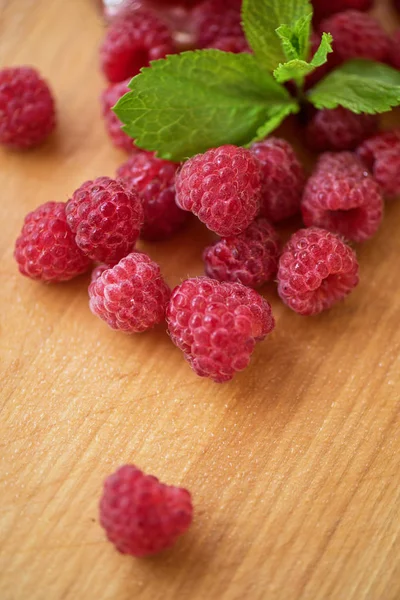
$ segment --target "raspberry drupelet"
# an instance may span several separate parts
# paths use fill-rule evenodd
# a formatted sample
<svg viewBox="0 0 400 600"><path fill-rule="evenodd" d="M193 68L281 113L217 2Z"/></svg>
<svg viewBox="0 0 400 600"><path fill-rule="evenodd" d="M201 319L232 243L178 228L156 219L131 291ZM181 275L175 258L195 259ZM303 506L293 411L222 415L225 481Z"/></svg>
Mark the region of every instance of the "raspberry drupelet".
<svg viewBox="0 0 400 600"><path fill-rule="evenodd" d="M143 210L140 198L134 190L128 188L122 183L107 177L101 177L91 181L87 181L76 190L66 206L66 211L68 224L75 235L76 243L87 256L94 260L108 264L114 264L133 250L135 244L138 238L143 220Z"/></svg>
<svg viewBox="0 0 400 600"><path fill-rule="evenodd" d="M303 219L306 226L318 226L340 234L349 240L357 242L362 242L372 237L376 232L381 224L383 213L383 199L378 185L355 155L349 152L327 153L321 155L313 174L309 179L305 188L302 203L302 209Z"/></svg>
<svg viewBox="0 0 400 600"><path fill-rule="evenodd" d="M314 315L330 308L336 303L346 297L358 284L358 262L354 252L338 235L319 228L314 227L300 230L294 234L286 245L279 260L278 277L278 292L283 302L296 312L304 316Z"/></svg>
<svg viewBox="0 0 400 600"><path fill-rule="evenodd" d="M193 514L191 495L186 489L167 485L162 483L155 477L144 473L133 465L124 465L106 479L104 483L104 488L99 507L100 515L100 523L105 530L108 538L120 553L141 557L155 554L172 546L176 541L191 525Z"/></svg>
<svg viewBox="0 0 400 600"><path fill-rule="evenodd" d="M306 140L309 147L319 152L326 151L354 150L362 141L376 132L378 128L379 120L376 115L360 114L356 114L342 107L334 109L325 109L317 111L312 117L306 128Z"/></svg>
<svg viewBox="0 0 400 600"><path fill-rule="evenodd" d="M102 319L113 329L131 333L142 332L151 328L164 320L166 306L170 296L170 291L161 274L160 267L145 254L140 252L134 252L122 259L118 264L95 275L89 287L90 308L93 313Z"/></svg>
<svg viewBox="0 0 400 600"><path fill-rule="evenodd" d="M149 65L150 61L162 58L174 52L175 48L169 29L154 13L142 10L133 13L127 18L117 18L110 25L100 49L101 66L105 76L112 83L120 82L137 74L142 67Z"/></svg>
<svg viewBox="0 0 400 600"><path fill-rule="evenodd" d="M305 176L302 166L291 145L284 139L271 137L252 145L250 150L259 162L261 166L262 181L261 204L261 215L273 222L277 222L292 216L300 211L301 198L305 182Z"/></svg>
<svg viewBox="0 0 400 600"><path fill-rule="evenodd" d="M371 172L374 178L380 186L383 194L389 198L393 197L400 194L400 129L397 130L382 132L370 138L362 143L357 150L357 155Z"/></svg>
<svg viewBox="0 0 400 600"><path fill-rule="evenodd" d="M241 22L241 0L231 0L228 2L225 0L205 0L192 10L192 18L196 35L198 47L203 48L212 46L213 42L218 39L228 37L244 37Z"/></svg>
<svg viewBox="0 0 400 600"><path fill-rule="evenodd" d="M175 177L178 164L158 158L152 152L138 151L129 158L117 171L117 177L121 179L128 188L138 193L141 199L144 213L144 220L140 235L142 239L153 241L167 239L180 230L189 218L189 213L178 207L175 201Z"/></svg>
<svg viewBox="0 0 400 600"><path fill-rule="evenodd" d="M85 272L89 269L91 262L77 246L73 235L68 226L66 216L65 203L47 202L28 214L25 218L21 233L16 242L14 255L21 273L32 279L47 282L59 282L69 280Z"/></svg>
<svg viewBox="0 0 400 600"><path fill-rule="evenodd" d="M134 144L134 140L130 137L121 129L122 123L112 109L121 97L130 91L128 87L129 79L119 83L109 85L103 92L100 99L102 112L107 132L114 145L119 148L128 152L133 152L135 148Z"/></svg>
<svg viewBox="0 0 400 600"><path fill-rule="evenodd" d="M235 237L223 238L204 250L203 257L206 275L217 280L238 283L256 288L273 279L276 275L280 248L280 242L278 234L265 218L260 218L255 221L241 234Z"/></svg>
<svg viewBox="0 0 400 600"><path fill-rule="evenodd" d="M55 114L55 105L53 97L48 85L32 67L24 66L0 69L0 144L12 149L28 149L36 146L43 142L55 128L56 119Z"/></svg>
<svg viewBox="0 0 400 600"><path fill-rule="evenodd" d="M257 215L260 209L261 185L261 173L260 164L250 151L244 148L231 145L225 145L218 148L211 149L203 154L199 154L188 160L177 173L176 182L176 202L182 209L193 212L211 230L221 236L227 236L238 235L246 229Z"/></svg>
<svg viewBox="0 0 400 600"><path fill-rule="evenodd" d="M238 283L221 283L205 276L186 280L174 289L167 310L167 320L169 333L173 342L183 351L185 358L200 377L208 377L218 383L230 381L235 373L244 369L248 366L256 342L261 341L274 329L275 324L270 305L255 291Z"/></svg>

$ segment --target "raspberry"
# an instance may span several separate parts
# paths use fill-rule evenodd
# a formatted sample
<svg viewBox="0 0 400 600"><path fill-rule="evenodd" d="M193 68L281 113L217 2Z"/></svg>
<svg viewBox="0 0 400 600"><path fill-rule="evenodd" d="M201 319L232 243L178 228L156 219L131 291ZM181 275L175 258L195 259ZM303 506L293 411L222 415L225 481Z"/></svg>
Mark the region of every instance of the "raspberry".
<svg viewBox="0 0 400 600"><path fill-rule="evenodd" d="M66 210L68 224L75 235L76 243L85 254L94 260L110 264L114 264L131 252L138 238L143 219L143 210L139 196L134 190L130 190L122 183L106 177L101 177L91 181L87 181L78 188L67 203Z"/></svg>
<svg viewBox="0 0 400 600"><path fill-rule="evenodd" d="M47 202L28 214L25 218L21 233L16 242L14 255L21 273L32 279L48 282L56 282L68 280L87 271L91 263L78 247L75 242L74 237L67 224L65 207L65 203Z"/></svg>
<svg viewBox="0 0 400 600"><path fill-rule="evenodd" d="M306 131L306 138L308 146L316 151L320 151L332 150L336 151L345 150L352 150L362 141L374 133L378 128L379 121L377 115L360 114L356 114L342 107L331 110L329 109L318 110L314 115L308 125Z"/></svg>
<svg viewBox="0 0 400 600"><path fill-rule="evenodd" d="M47 84L40 76L36 70L30 67L13 67L0 70L0 144L13 149L27 149L38 145L46 139L55 127L55 106L51 92Z"/></svg>
<svg viewBox="0 0 400 600"><path fill-rule="evenodd" d="M105 121L106 129L114 145L119 148L128 152L132 152L135 148L133 139L130 137L121 129L122 123L112 109L121 97L130 91L128 87L129 79L123 82L112 84L102 92L101 99L102 115Z"/></svg>
<svg viewBox="0 0 400 600"><path fill-rule="evenodd" d="M244 36L231 36L219 37L212 41L208 47L216 49L227 52L238 53L243 53L245 52L250 53L251 51L246 40Z"/></svg>
<svg viewBox="0 0 400 600"><path fill-rule="evenodd" d="M243 37L243 31L241 25L241 16L240 12L241 4L241 0L235 0L228 2L225 0L205 0L193 9L192 16L197 36L197 44L200 48L209 47L217 39L228 37Z"/></svg>
<svg viewBox="0 0 400 600"><path fill-rule="evenodd" d="M331 33L333 37L333 48L334 52L331 59L336 65L353 58L362 58L384 62L388 59L390 44L388 36L377 20L368 14L355 10L347 10L347 11L335 14L321 22L320 29L321 32L325 31Z"/></svg>
<svg viewBox="0 0 400 600"><path fill-rule="evenodd" d="M199 277L186 280L173 291L167 310L167 322L172 340L183 352L186 359L197 374L202 377L208 377L219 383L231 380L235 373L247 367L256 342L263 340L273 329L275 324L269 303L253 290L238 283L221 283L205 277Z"/></svg>
<svg viewBox="0 0 400 600"><path fill-rule="evenodd" d="M245 232L235 237L224 238L216 242L211 246L205 249L203 256L206 274L211 277L220 281L236 282L252 287L258 287L276 276L280 247L280 241L276 232L266 219L260 218L252 223Z"/></svg>
<svg viewBox="0 0 400 600"><path fill-rule="evenodd" d="M400 129L396 130L388 131L380 133L363 142L357 150L357 155L372 173L374 178L380 186L383 194L390 197L400 194Z"/></svg>
<svg viewBox="0 0 400 600"><path fill-rule="evenodd" d="M93 313L105 321L113 329L124 331L128 333L141 332L151 328L162 321L165 315L165 310L170 294L170 289L163 279L158 265L144 253L134 252L125 257L115 266L103 271L89 286L90 308Z"/></svg>
<svg viewBox="0 0 400 600"><path fill-rule="evenodd" d="M177 206L175 200L175 175L178 165L169 161L157 158L152 152L138 151L129 158L117 171L117 177L121 178L126 185L134 190L140 195L144 212L144 222L141 232L141 238L149 240L159 240L168 238L179 230L188 219L188 213Z"/></svg>
<svg viewBox="0 0 400 600"><path fill-rule="evenodd" d="M290 217L299 212L302 192L305 184L305 175L301 164L292 147L286 140L272 137L252 145L251 151L261 164L262 180L261 215L274 222Z"/></svg>
<svg viewBox="0 0 400 600"><path fill-rule="evenodd" d="M105 530L108 538L115 546L119 552L139 557L155 554L173 545L179 536L185 532L191 524L193 511L190 493L186 489L170 486L159 482L156 477L145 474L134 465L124 465L105 480L103 493L100 503L100 523Z"/></svg>
<svg viewBox="0 0 400 600"><path fill-rule="evenodd" d="M400 70L400 29L395 32L391 41L390 52L390 62L394 68ZM399 11L400 9L400 0L399 1Z"/></svg>
<svg viewBox="0 0 400 600"><path fill-rule="evenodd" d="M314 315L330 308L337 302L347 296L358 283L358 262L354 252L338 235L319 228L313 227L308 229L301 229L293 235L285 247L279 261L278 278L278 292L283 302L296 312L302 315Z"/></svg>
<svg viewBox="0 0 400 600"><path fill-rule="evenodd" d="M357 242L365 241L374 235L379 227L383 216L383 201L378 185L366 171L362 164L353 153L346 152L336 154L328 153L321 155L314 172L308 181L305 189L302 204L303 219L306 226L313 225L324 228L342 235L347 239Z"/></svg>
<svg viewBox="0 0 400 600"><path fill-rule="evenodd" d="M162 58L175 51L169 28L154 14L146 11L139 11L124 19L116 19L110 24L105 38L100 49L101 66L105 75L110 82L120 82L137 74L142 67L149 65L150 61Z"/></svg>
<svg viewBox="0 0 400 600"><path fill-rule="evenodd" d="M237 235L245 230L254 219L259 211L260 207L261 181L260 165L249 150L231 145L227 145L212 149L203 154L199 154L188 160L177 174L176 181L176 202L182 209L193 212L211 230L221 236L228 236Z"/></svg>
<svg viewBox="0 0 400 600"><path fill-rule="evenodd" d="M352 9L359 11L367 11L373 6L373 0L313 0L314 16L314 20L317 22L322 19L336 13Z"/></svg>

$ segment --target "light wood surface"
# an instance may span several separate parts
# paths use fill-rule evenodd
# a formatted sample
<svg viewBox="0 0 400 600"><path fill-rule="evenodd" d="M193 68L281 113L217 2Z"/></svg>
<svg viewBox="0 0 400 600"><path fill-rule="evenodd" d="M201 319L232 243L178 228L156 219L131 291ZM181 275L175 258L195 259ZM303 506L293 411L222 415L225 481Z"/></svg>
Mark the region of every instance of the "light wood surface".
<svg viewBox="0 0 400 600"><path fill-rule="evenodd" d="M44 286L19 276L12 257L13 245L25 213L48 200L64 200L85 179L112 173L124 157L110 146L102 127L96 98L104 84L97 69L97 46L104 29L94 0L0 0L0 66L31 62L52 82L60 114L57 134L39 150L23 154L0 151L0 298L1 406L0 475L0 600L220 600L396 600L400 598L399 538L400 452L399 423L400 393L400 277L400 202L388 203L384 224L376 238L359 248L362 282L350 299L327 314L308 319L297 316L279 302L273 286L264 288L278 321L275 333L256 350L251 367L229 384L217 385L196 377L161 328L132 338L111 331L88 311L86 276L67 284ZM97 505L104 477L123 463L134 463L168 483L187 486L194 493L195 523L174 549L152 559L137 560L119 555L106 540L98 521ZM202 273L201 250L210 236L196 224L168 243L142 246L161 264L167 280L173 285L186 276ZM378 7L391 30L397 25L384 2Z"/></svg>

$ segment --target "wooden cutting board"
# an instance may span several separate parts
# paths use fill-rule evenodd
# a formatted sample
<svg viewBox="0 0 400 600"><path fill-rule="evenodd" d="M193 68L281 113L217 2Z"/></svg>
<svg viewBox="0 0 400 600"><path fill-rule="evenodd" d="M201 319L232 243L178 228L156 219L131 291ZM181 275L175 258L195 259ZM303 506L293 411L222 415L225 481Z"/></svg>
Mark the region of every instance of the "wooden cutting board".
<svg viewBox="0 0 400 600"><path fill-rule="evenodd" d="M272 285L264 290L274 309L278 325L273 335L256 350L251 367L228 384L217 385L196 377L161 328L131 337L113 332L88 312L87 276L66 284L43 286L19 275L12 257L13 245L25 213L48 200L64 201L84 179L113 174L124 158L108 143L99 114L98 95L104 84L97 68L97 46L104 28L94 0L0 0L0 65L35 64L51 82L57 98L59 121L58 133L40 149L27 153L0 152L0 257L1 444L0 459L0 600L222 600L396 600L400 598L399 542L400 446L399 428L400 392L400 276L400 203L388 203L384 224L376 238L358 248L362 284L344 304L314 319L297 316L281 304ZM104 477L123 463L134 463L168 483L189 487L193 494L196 515L192 528L172 550L148 560L119 556L99 527L97 507ZM170 285L202 272L201 250L210 238L202 226L194 224L168 243L141 246L160 262ZM390 30L398 23L384 1L378 7Z"/></svg>

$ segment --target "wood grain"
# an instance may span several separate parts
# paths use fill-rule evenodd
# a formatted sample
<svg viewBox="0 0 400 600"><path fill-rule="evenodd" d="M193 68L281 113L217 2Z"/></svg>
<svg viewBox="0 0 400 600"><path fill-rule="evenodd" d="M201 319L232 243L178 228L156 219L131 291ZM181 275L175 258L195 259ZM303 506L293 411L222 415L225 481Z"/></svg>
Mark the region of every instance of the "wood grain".
<svg viewBox="0 0 400 600"><path fill-rule="evenodd" d="M219 385L196 378L162 329L131 337L114 333L88 312L87 277L62 285L43 286L19 276L11 254L24 214L41 202L65 199L85 179L112 173L124 157L110 146L100 121L97 98L103 84L97 69L97 45L104 30L94 2L87 0L0 0L0 65L35 63L52 83L58 102L59 127L56 135L38 151L22 154L0 151L1 224L0 257L1 448L0 453L0 599L5 600L159 600L259 600L396 600L400 599L399 539L400 451L400 351L399 202L388 203L384 224L376 238L358 248L363 281L350 299L327 314L305 320L280 305L273 286L264 289L277 317L276 333L257 349L251 367L229 384ZM118 556L98 525L97 504L104 476L125 462L133 462L167 482L188 487L193 493L196 512L194 525L172 550L147 561ZM209 236L200 225L194 225L169 243L143 246L161 265L172 286L186 276L201 273L201 250ZM397 25L386 2L377 6L391 30Z"/></svg>

